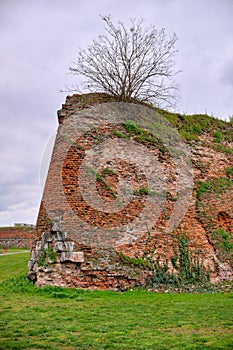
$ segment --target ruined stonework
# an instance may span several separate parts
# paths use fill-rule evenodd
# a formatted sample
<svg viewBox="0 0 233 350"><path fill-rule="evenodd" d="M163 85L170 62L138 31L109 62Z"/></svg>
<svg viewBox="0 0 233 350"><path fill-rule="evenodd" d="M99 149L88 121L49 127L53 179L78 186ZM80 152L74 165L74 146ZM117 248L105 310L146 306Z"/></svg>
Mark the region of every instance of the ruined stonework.
<svg viewBox="0 0 233 350"><path fill-rule="evenodd" d="M0 244L3 248L14 247L27 248L31 249L34 236L34 228L28 227L1 227L0 230Z"/></svg>
<svg viewBox="0 0 233 350"><path fill-rule="evenodd" d="M184 141L167 120L152 108L141 104L119 102L104 94L90 94L69 96L58 114L59 125L55 142L36 227L36 238L31 252L29 277L39 286L56 285L81 288L120 289L144 285L151 275L149 265L139 262L151 254L163 264L168 263L170 270L174 268L171 263L178 238L185 234L191 254L197 252L213 282L232 279L232 231L232 197L232 139L225 141L224 149L217 149L213 142L213 135L209 132L202 132L198 140ZM202 194L199 189L201 182L210 184ZM218 187L214 181L222 178Z"/></svg>

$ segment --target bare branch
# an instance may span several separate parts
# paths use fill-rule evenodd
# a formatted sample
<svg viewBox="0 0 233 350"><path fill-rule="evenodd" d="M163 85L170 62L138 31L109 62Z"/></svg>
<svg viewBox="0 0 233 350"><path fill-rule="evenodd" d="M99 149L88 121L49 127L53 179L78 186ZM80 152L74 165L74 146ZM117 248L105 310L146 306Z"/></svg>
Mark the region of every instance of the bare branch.
<svg viewBox="0 0 233 350"><path fill-rule="evenodd" d="M85 77L85 87L90 91L94 90L108 93L124 101L129 101L133 99L152 102L156 105L162 107L172 106L176 99L178 89L172 78L180 72L174 69L174 58L177 52L174 48L178 37L174 34L168 39L164 29L156 30L154 26L143 27L143 19L131 19L129 29L120 21L117 26L113 24L110 16L100 16L106 25L105 29L106 33L100 36L90 44L86 50L79 50L76 62L73 66L69 68L71 73Z"/></svg>

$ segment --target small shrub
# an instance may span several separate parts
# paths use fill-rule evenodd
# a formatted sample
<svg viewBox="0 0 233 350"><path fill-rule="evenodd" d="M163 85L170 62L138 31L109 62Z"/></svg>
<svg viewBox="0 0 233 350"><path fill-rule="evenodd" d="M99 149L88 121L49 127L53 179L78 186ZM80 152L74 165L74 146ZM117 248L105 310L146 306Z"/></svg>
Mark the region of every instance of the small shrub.
<svg viewBox="0 0 233 350"><path fill-rule="evenodd" d="M135 196L136 195L141 195L139 196L144 195L149 195L150 190L146 187L140 187L138 191L136 190L133 192Z"/></svg>
<svg viewBox="0 0 233 350"><path fill-rule="evenodd" d="M223 134L219 131L215 131L213 134L214 137L213 142L218 143L220 143L221 142L223 138Z"/></svg>
<svg viewBox="0 0 233 350"><path fill-rule="evenodd" d="M202 132L202 128L200 124L195 124L191 126L190 131L195 134L201 134Z"/></svg>
<svg viewBox="0 0 233 350"><path fill-rule="evenodd" d="M227 232L222 228L221 228L216 231L216 234L221 237L221 244L220 242L219 246L224 248L228 253L232 251L233 247L233 242L230 242L231 237L231 233Z"/></svg>
<svg viewBox="0 0 233 350"><path fill-rule="evenodd" d="M44 250L39 256L38 260L37 261L38 266L43 267L47 266L46 265L46 251Z"/></svg>
<svg viewBox="0 0 233 350"><path fill-rule="evenodd" d="M209 280L209 274L204 267L203 262L200 257L200 251L196 250L192 253L188 247L188 238L183 234L174 242L173 255L171 258L171 262L173 269L169 268L169 262L161 263L159 255L155 260L156 248L156 244L152 244L152 248L149 248L149 242L151 239L151 235L149 231L145 250L142 257L149 263L150 268L152 271L152 276L147 281L147 287L152 288L159 288L162 286L169 289L178 289L186 291L189 290L193 291L194 289L203 290L212 289Z"/></svg>
<svg viewBox="0 0 233 350"><path fill-rule="evenodd" d="M226 175L228 176L233 174L233 166L229 167L226 169Z"/></svg>
<svg viewBox="0 0 233 350"><path fill-rule="evenodd" d="M129 120L124 123L124 127L128 132L133 133L137 135L141 135L146 132L145 131L137 126L137 124L133 121Z"/></svg>

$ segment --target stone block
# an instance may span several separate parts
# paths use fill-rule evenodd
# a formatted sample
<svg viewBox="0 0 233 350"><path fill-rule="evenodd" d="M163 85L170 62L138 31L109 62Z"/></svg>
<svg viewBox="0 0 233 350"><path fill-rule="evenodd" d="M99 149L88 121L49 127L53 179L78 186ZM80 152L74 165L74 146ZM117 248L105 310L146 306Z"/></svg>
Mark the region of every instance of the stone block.
<svg viewBox="0 0 233 350"><path fill-rule="evenodd" d="M58 241L60 242L56 242L55 247L55 251L60 252L73 252L74 250L74 242L64 242Z"/></svg>
<svg viewBox="0 0 233 350"><path fill-rule="evenodd" d="M64 243L65 247L65 251L68 251L73 252L75 247L75 243L73 242L68 242L70 241Z"/></svg>
<svg viewBox="0 0 233 350"><path fill-rule="evenodd" d="M41 249L42 251L42 245L41 241L38 241L36 244L36 252L40 251Z"/></svg>
<svg viewBox="0 0 233 350"><path fill-rule="evenodd" d="M64 232L56 232L56 239L57 241L61 241L64 242L66 238L66 233Z"/></svg>
<svg viewBox="0 0 233 350"><path fill-rule="evenodd" d="M50 232L44 232L42 238L43 243L48 242L52 242L52 233Z"/></svg>
<svg viewBox="0 0 233 350"><path fill-rule="evenodd" d="M84 252L80 252L82 251L78 252L62 252L61 254L60 261L63 262L69 261L73 262L80 263L84 262Z"/></svg>
<svg viewBox="0 0 233 350"><path fill-rule="evenodd" d="M28 265L29 270L33 270L32 269L34 265L34 260L29 260Z"/></svg>
<svg viewBox="0 0 233 350"><path fill-rule="evenodd" d="M59 241L60 242L56 242L55 245L55 251L58 252L65 251L66 249L65 248L65 244L64 243Z"/></svg>

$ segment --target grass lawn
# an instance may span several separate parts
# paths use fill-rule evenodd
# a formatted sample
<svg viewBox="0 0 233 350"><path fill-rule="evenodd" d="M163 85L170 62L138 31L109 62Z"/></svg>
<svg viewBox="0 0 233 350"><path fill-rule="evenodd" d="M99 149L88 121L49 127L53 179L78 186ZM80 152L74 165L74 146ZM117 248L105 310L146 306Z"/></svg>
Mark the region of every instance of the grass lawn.
<svg viewBox="0 0 233 350"><path fill-rule="evenodd" d="M29 258L29 253L23 253L19 250L18 249L19 254L11 255L0 255L0 282L10 277L18 276L21 275L26 274L28 270L27 265ZM12 251L8 250L10 251L8 252L14 252Z"/></svg>
<svg viewBox="0 0 233 350"><path fill-rule="evenodd" d="M28 248L14 247L10 247L7 249L7 253L10 252L18 252L29 251L29 250ZM3 249L0 245L0 251L3 251Z"/></svg>
<svg viewBox="0 0 233 350"><path fill-rule="evenodd" d="M64 349L68 350L79 349L90 350L111 349L122 350L151 349L155 350L166 349L233 349L233 293L193 294L154 293L145 291L129 291L124 293L105 291L96 291L92 292L74 289L68 289L56 287L36 288L24 277L19 277L8 279L2 276L2 257L0 257L0 276L3 281L0 285L1 302L0 329L1 338L0 343L0 349ZM12 262L13 271L8 267L8 274L12 277L16 272L15 266L19 265L19 276L25 271L28 254L24 255L25 263L22 259L23 254L7 256Z"/></svg>

